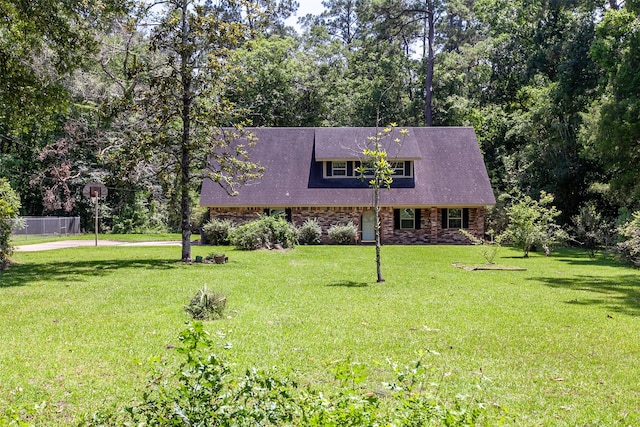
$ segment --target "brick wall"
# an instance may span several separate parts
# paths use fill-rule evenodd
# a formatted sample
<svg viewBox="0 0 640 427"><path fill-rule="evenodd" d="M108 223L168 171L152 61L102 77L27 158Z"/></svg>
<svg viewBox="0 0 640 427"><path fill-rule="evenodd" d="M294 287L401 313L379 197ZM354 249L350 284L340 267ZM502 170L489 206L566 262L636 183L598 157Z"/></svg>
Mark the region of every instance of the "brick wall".
<svg viewBox="0 0 640 427"><path fill-rule="evenodd" d="M394 230L394 213L393 208L386 207L381 209L381 239L383 244L465 244L470 242L456 229L441 229L442 210L437 208L421 208L420 228L415 230ZM322 243L330 243L327 231L333 224L345 224L350 221L360 229L361 220L363 212L371 209L371 207L333 207L331 208L291 208L291 217L293 224L297 227L301 226L307 219L316 219L323 230ZM210 208L211 218L230 219L237 224L242 224L256 219L264 212L264 208ZM484 237L485 208L469 208L469 232L480 237Z"/></svg>

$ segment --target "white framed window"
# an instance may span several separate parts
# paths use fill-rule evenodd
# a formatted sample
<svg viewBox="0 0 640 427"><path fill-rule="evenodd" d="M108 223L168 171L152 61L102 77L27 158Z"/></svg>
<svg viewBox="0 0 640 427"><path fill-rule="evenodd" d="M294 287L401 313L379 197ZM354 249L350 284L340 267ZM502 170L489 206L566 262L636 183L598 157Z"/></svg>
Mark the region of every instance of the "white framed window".
<svg viewBox="0 0 640 427"><path fill-rule="evenodd" d="M356 161L354 164L354 174L357 178L361 179L362 178L371 177L375 174L373 168L367 166L369 166L369 165L360 161ZM364 168L363 170L361 169Z"/></svg>
<svg viewBox="0 0 640 427"><path fill-rule="evenodd" d="M463 209L459 208L449 208L447 215L447 228L461 229L463 225Z"/></svg>
<svg viewBox="0 0 640 427"><path fill-rule="evenodd" d="M332 162L331 163L331 172L332 176L347 176L347 162L345 161L334 161Z"/></svg>
<svg viewBox="0 0 640 427"><path fill-rule="evenodd" d="M400 209L400 229L415 229L415 220L416 222L415 213L415 209Z"/></svg>
<svg viewBox="0 0 640 427"><path fill-rule="evenodd" d="M395 162L390 162L390 167L393 171L392 175L402 177L406 176L410 176L410 171L406 171L405 168L405 162L403 161L393 161Z"/></svg>

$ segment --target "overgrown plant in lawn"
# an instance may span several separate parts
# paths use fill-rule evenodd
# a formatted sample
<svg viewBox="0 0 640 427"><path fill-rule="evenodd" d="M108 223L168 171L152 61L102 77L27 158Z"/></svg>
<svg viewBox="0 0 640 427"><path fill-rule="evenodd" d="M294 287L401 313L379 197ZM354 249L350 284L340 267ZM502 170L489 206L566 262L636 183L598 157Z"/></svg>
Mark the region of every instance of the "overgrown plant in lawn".
<svg viewBox="0 0 640 427"><path fill-rule="evenodd" d="M397 371L394 382L386 384L384 393L376 394L366 382L367 375L365 366L347 359L335 367L335 378L339 383L329 391L321 391L311 385L302 387L291 377L278 370L266 371L247 369L243 375L235 376L225 357L213 353L215 345L200 322L194 322L180 336L181 345L177 349L184 359L174 372L157 375L143 394L141 403L128 407L123 411L99 413L84 422L84 426L121 425L150 425L280 426L284 425L307 426L344 426L363 427L375 425L414 426L432 425L473 426L485 412L482 405L472 399L451 398L450 402L435 392L437 388L429 377L428 370L419 362L410 368Z"/></svg>
<svg viewBox="0 0 640 427"><path fill-rule="evenodd" d="M199 320L213 320L222 318L226 305L227 297L222 294L208 291L206 286L200 289L199 289L186 307L185 305L185 311L190 315L192 319Z"/></svg>

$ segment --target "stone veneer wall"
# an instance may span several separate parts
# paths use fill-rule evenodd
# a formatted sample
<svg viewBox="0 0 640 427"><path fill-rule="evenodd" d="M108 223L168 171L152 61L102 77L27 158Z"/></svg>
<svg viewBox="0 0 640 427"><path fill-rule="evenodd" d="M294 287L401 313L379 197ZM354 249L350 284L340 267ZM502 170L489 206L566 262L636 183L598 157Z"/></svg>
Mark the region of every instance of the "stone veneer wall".
<svg viewBox="0 0 640 427"><path fill-rule="evenodd" d="M316 219L322 230L322 243L331 243L327 233L328 229L333 225L338 224L346 224L351 221L359 230L362 212L367 209L363 208L332 207L323 209L315 208L292 208L292 221L295 226L299 227L308 219Z"/></svg>
<svg viewBox="0 0 640 427"><path fill-rule="evenodd" d="M415 230L395 230L393 208L381 208L381 239L384 244L466 244L470 242L456 229L441 229L442 210L437 208L421 208L421 221L420 228ZM301 226L306 220L315 218L323 230L322 243L330 243L327 232L331 225L352 222L359 228L363 211L371 210L370 207L334 207L330 208L291 208L292 223L297 227ZM264 212L264 208L252 207L254 208L210 208L211 218L230 219L239 225L256 219ZM479 237L484 237L485 208L469 208L469 232Z"/></svg>

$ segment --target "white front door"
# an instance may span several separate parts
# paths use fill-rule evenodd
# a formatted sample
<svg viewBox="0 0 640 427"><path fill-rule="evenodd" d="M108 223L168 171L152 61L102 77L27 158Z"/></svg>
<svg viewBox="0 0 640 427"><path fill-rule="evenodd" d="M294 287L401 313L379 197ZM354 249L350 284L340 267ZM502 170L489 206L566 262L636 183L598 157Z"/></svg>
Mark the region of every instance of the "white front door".
<svg viewBox="0 0 640 427"><path fill-rule="evenodd" d="M375 241L375 223L376 225L375 216L375 212L371 210L372 211L367 211L363 212L362 217L362 241L366 242L370 242Z"/></svg>

